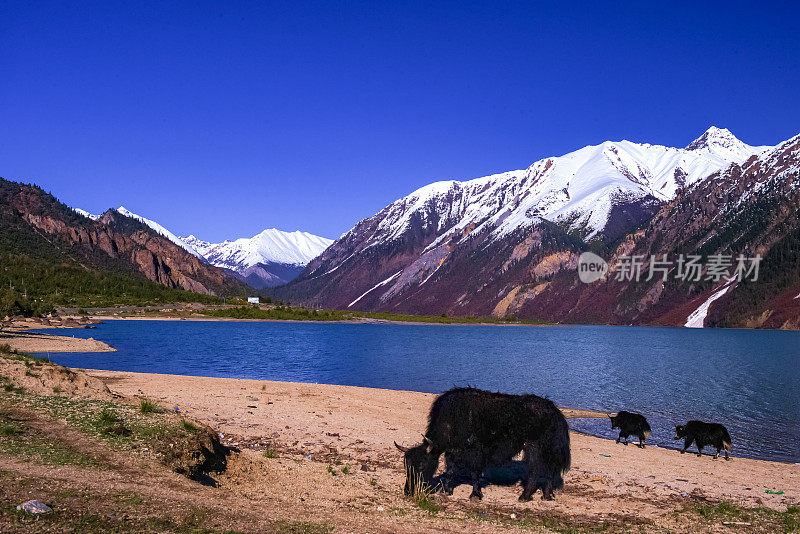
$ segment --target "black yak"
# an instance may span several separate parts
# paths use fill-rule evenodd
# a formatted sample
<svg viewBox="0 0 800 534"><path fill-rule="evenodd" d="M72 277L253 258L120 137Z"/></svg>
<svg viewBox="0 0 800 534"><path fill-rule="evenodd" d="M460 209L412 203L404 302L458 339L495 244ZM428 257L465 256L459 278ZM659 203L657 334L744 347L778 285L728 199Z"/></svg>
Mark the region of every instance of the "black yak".
<svg viewBox="0 0 800 534"><path fill-rule="evenodd" d="M698 450L698 456L702 456L702 450L707 444L717 448L714 459L718 458L720 451L725 449L725 460L729 460L729 452L732 447L732 443L731 438L726 428L722 424L716 423L708 423L700 421L692 420L681 426L676 426L676 431L675 440L685 438L684 447L680 452L684 454L693 441L696 445Z"/></svg>
<svg viewBox="0 0 800 534"><path fill-rule="evenodd" d="M622 410L614 416L609 415L612 430L616 428L620 429L616 443L620 443L623 439L625 445L628 445L628 437L632 435L638 437L639 441L638 447L645 448L645 440L651 433L651 428L645 417L640 414Z"/></svg>
<svg viewBox="0 0 800 534"><path fill-rule="evenodd" d="M418 484L430 485L438 467L440 456L445 453L445 472L442 476L442 490L451 495L458 472L468 471L473 490L470 498L482 499L482 494L479 480L486 467L506 464L522 450L528 476L519 501L529 501L536 489L541 489L545 500L553 500L554 490L563 487L562 474L569 469L571 460L569 431L565 417L552 401L533 395L513 395L489 392L473 388L454 388L438 396L430 410L428 427L421 444L410 449L394 444L403 452L407 478L404 489L406 495L413 494Z"/></svg>

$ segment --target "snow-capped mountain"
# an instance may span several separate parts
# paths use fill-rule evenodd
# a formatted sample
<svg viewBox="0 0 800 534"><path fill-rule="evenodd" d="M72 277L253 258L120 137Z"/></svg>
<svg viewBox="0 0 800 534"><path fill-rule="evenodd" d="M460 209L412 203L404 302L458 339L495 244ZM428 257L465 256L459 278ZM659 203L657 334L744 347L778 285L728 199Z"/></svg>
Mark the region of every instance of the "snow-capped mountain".
<svg viewBox="0 0 800 534"><path fill-rule="evenodd" d="M511 171L466 181L446 181L430 184L395 202L378 214L381 219L375 238L381 241L391 241L404 233L413 219L420 219L424 225L436 222L438 231L446 230L431 247L470 228L477 230L490 227L498 239L519 228L536 223L543 219L554 222L563 221L573 228L583 228L589 238L605 228L614 206L627 204L649 198L664 202L674 197L677 191L733 163L742 163L751 156L762 152L768 147L752 147L738 140L726 129L712 127L684 149L625 141L613 142L609 141L593 146L588 146L562 156L542 159L523 170Z"/></svg>
<svg viewBox="0 0 800 534"><path fill-rule="evenodd" d="M302 231L288 232L275 229L267 229L253 237L215 243L201 240L192 235L185 237L179 237L155 221L141 216L121 206L114 211L141 222L193 255L215 266L220 267L257 289L285 284L296 277L310 261L327 248L334 241ZM85 210L77 208L71 208L76 212L93 220L98 220L100 216L92 214Z"/></svg>
<svg viewBox="0 0 800 534"><path fill-rule="evenodd" d="M265 230L251 238L241 238L233 241L227 240L221 243L212 243L201 240L192 235L180 238L189 246L196 250L211 264L234 272L251 285L258 288L280 285L288 282L299 274L308 263L328 247L334 241L302 231L286 232L272 228Z"/></svg>
<svg viewBox="0 0 800 534"><path fill-rule="evenodd" d="M514 313L535 296L528 289L566 269L575 269L576 251L585 250L594 239L599 247L618 247L634 238L665 205L722 170L757 160L775 147L748 146L727 130L713 127L683 149L621 140L588 146L562 156L542 159L524 170L506 172L472 180L436 182L390 204L375 215L358 223L313 261L299 277L278 293L289 300L327 307L419 313L496 314ZM575 306L574 300L555 301L558 306ZM528 316L545 315L528 310ZM558 321L560 311L552 314Z"/></svg>
<svg viewBox="0 0 800 534"><path fill-rule="evenodd" d="M187 244L177 236L158 223L127 210L124 206L121 206L115 210L121 214L139 221L151 228L157 233L165 237L191 254L197 257L203 257L200 253L192 247Z"/></svg>

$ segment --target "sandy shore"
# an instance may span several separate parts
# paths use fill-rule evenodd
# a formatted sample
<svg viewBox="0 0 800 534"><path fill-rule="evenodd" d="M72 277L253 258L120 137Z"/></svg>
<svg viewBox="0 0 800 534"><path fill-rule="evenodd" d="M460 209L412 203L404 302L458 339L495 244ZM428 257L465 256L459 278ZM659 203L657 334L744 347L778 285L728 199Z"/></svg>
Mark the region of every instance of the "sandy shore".
<svg viewBox="0 0 800 534"><path fill-rule="evenodd" d="M434 396L422 393L342 386L101 371L89 372L104 381L113 392L150 398L206 423L223 435L224 443L246 450L262 450L269 447L317 461L344 461L374 473L377 483L399 497L403 476L401 456L392 443L416 444L425 426L427 413ZM615 515L659 519L688 499L724 500L749 507L763 506L782 511L800 499L800 469L797 465L738 458L727 461L650 446L644 449L616 444L611 440L572 433L573 465L555 502L516 503L519 487L488 486L483 504L548 510L597 518ZM295 476L284 481L290 492L316 491ZM471 489L461 485L450 499L466 503ZM325 489L342 498L354 498L347 487L334 486ZM595 412L564 410L568 417L604 416ZM769 494L765 491L784 490L784 495Z"/></svg>
<svg viewBox="0 0 800 534"><path fill-rule="evenodd" d="M24 329L11 329L0 332L0 344L7 344L13 349L21 352L32 353L96 352L113 352L117 350L102 341L91 338L85 339L53 334L31 332Z"/></svg>

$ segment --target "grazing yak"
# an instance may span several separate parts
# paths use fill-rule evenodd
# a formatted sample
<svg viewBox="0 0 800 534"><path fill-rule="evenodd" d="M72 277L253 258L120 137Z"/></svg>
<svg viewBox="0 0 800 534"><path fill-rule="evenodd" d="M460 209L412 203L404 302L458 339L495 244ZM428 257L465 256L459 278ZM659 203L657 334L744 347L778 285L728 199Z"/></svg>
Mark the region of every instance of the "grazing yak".
<svg viewBox="0 0 800 534"><path fill-rule="evenodd" d="M450 495L459 472L467 472L473 489L470 499L482 499L480 477L487 467L507 464L522 450L528 477L519 501L529 501L536 489L541 489L545 500L553 500L554 490L563 487L562 474L569 469L571 460L569 432L566 419L552 401L533 395L513 395L489 392L473 388L454 388L438 396L430 410L428 427L421 444L408 448L395 444L403 453L407 477L404 490L407 495L414 493L419 484L430 485L438 467L440 456L445 453L445 471L441 478L441 489Z"/></svg>
<svg viewBox="0 0 800 534"><path fill-rule="evenodd" d="M628 437L632 435L638 437L639 441L638 447L645 448L645 440L651 433L651 428L645 417L640 414L622 410L613 416L609 415L612 430L616 428L620 429L616 443L620 443L624 439L624 444L628 446Z"/></svg>
<svg viewBox="0 0 800 534"><path fill-rule="evenodd" d="M684 448L680 451L683 455L693 442L696 444L698 451L698 456L702 456L702 450L707 444L717 448L714 459L718 458L720 451L725 449L725 460L729 460L729 452L732 447L732 441L727 429L722 424L716 423L708 423L700 421L692 420L681 426L676 426L676 430L675 441L684 437Z"/></svg>

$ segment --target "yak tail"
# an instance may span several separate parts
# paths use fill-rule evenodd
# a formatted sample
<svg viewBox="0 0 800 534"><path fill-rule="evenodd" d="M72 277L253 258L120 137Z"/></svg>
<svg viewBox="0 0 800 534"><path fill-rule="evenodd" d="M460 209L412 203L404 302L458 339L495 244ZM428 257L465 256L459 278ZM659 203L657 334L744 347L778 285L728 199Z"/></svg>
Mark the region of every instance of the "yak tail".
<svg viewBox="0 0 800 534"><path fill-rule="evenodd" d="M729 433L727 429L723 428L724 433L723 438L723 444L725 449L729 451L732 449L732 441Z"/></svg>
<svg viewBox="0 0 800 534"><path fill-rule="evenodd" d="M541 441L544 445L543 449L546 459L551 466L560 473L564 473L570 469L571 463L571 458L569 428L566 420L560 411L542 437Z"/></svg>
<svg viewBox="0 0 800 534"><path fill-rule="evenodd" d="M644 430L643 434L645 438L649 438L650 434L651 436L651 431L648 427L648 429Z"/></svg>

